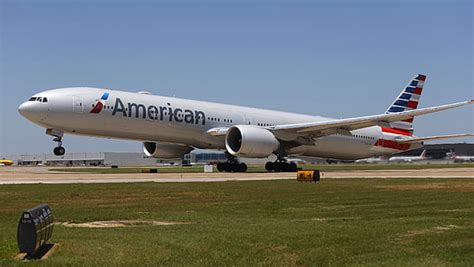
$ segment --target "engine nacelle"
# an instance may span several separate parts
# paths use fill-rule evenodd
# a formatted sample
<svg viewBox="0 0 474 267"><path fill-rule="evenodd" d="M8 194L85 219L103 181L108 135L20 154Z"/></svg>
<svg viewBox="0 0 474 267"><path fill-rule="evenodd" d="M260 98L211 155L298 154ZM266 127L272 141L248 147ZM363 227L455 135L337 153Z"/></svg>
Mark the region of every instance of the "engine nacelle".
<svg viewBox="0 0 474 267"><path fill-rule="evenodd" d="M277 151L280 145L279 141L275 137L269 130L258 127L249 125L238 125L230 128L227 133L225 141L227 151L234 156L241 156L257 158L264 158L273 154L273 152Z"/></svg>
<svg viewBox="0 0 474 267"><path fill-rule="evenodd" d="M143 144L144 152L147 156L155 158L166 159L171 159L182 158L186 154L190 153L194 149L188 146L179 144L158 143L150 142L144 142Z"/></svg>

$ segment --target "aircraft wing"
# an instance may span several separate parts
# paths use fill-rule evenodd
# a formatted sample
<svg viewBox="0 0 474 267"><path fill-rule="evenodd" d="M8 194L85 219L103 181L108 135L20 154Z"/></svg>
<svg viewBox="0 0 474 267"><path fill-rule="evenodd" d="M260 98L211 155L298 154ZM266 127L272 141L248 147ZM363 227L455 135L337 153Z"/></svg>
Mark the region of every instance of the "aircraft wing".
<svg viewBox="0 0 474 267"><path fill-rule="evenodd" d="M331 120L316 122L294 124L280 125L266 128L272 131L283 131L303 135L310 134L317 137L328 135L337 134L335 133L350 135L349 131L373 126L390 127L389 123L391 122L400 121L423 115L442 111L474 103L474 100L470 100L438 106L395 113L383 114L368 116L344 119Z"/></svg>
<svg viewBox="0 0 474 267"><path fill-rule="evenodd" d="M474 135L472 134L454 134L452 135L434 136L424 137L420 137L412 138L404 140L397 140L398 142L403 143L411 143L436 140L444 139L457 138L470 137L474 137Z"/></svg>

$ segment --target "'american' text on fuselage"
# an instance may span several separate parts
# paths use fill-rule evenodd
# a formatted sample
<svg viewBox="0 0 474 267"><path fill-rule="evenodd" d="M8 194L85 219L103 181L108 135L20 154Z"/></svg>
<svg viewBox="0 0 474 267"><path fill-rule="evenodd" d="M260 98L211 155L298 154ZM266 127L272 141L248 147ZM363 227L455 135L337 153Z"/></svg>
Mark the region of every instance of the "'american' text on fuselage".
<svg viewBox="0 0 474 267"><path fill-rule="evenodd" d="M120 98L116 98L112 116L114 116L118 113L123 115L123 117L131 117L147 119L154 120L160 120L162 121L167 120L171 122L173 121L186 123L189 124L199 124L206 125L206 116L204 112L197 110L193 111L188 109L176 108L172 108L168 102L167 106L159 106L152 105L146 106L143 104L131 103L127 103L127 109L126 107Z"/></svg>

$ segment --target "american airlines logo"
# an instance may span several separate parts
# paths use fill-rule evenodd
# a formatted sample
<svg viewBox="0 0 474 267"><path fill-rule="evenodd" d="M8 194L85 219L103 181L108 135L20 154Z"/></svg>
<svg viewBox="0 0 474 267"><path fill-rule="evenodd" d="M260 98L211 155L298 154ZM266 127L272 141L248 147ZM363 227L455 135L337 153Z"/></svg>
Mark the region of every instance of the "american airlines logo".
<svg viewBox="0 0 474 267"><path fill-rule="evenodd" d="M116 98L112 116L118 116L139 118L151 120L156 120L174 122L172 121L179 122L189 124L199 124L206 125L206 116L204 112L199 110L193 110L178 108L173 108L170 103L167 103L167 106L157 106L153 105L145 106L144 104L132 103L127 102L125 105L120 98Z"/></svg>
<svg viewBox="0 0 474 267"><path fill-rule="evenodd" d="M100 99L98 99L92 110L89 112L92 113L97 114L101 112L102 111L104 106L104 102L108 99L109 95L109 93L107 92L105 92Z"/></svg>

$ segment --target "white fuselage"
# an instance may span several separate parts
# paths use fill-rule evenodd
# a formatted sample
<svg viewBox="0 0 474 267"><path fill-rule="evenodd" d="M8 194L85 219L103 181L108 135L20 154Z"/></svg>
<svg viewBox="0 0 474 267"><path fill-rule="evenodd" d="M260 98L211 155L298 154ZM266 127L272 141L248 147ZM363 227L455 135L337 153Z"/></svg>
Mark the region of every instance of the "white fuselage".
<svg viewBox="0 0 474 267"><path fill-rule="evenodd" d="M146 93L135 93L106 89L78 87L50 90L35 94L33 98L47 99L47 101L27 101L20 106L19 110L26 118L43 127L73 134L153 142L164 142L182 144L201 149L225 149L225 136L215 136L208 133L210 129L226 128L236 125L252 125L264 128L276 125L324 121L331 119L321 117L222 104L151 95ZM420 147L422 143L410 144L397 143L398 134L383 131L382 127L374 126L353 131L348 135L332 135L313 139L311 144L305 143L298 143L297 136L281 134L278 138L294 144L287 149L288 155L295 155L350 160L379 156L391 155ZM103 105L103 109L98 109L96 105ZM108 93L106 100L100 98Z"/></svg>

